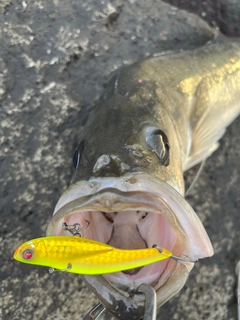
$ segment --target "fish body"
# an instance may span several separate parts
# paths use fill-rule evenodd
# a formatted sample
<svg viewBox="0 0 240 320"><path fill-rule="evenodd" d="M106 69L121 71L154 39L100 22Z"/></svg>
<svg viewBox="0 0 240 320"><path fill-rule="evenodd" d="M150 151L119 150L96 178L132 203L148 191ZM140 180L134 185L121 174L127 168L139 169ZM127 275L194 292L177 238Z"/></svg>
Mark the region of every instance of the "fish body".
<svg viewBox="0 0 240 320"><path fill-rule="evenodd" d="M75 236L74 237L64 236L49 236L30 240L24 243L17 248L14 254L14 258L19 261L24 263L50 267L59 270L79 274L95 275L100 274L105 274L114 272L118 272L139 267L170 258L173 254L162 247L160 252L157 248L153 248L134 250L121 250L99 242Z"/></svg>
<svg viewBox="0 0 240 320"><path fill-rule="evenodd" d="M165 248L177 256L187 255L192 261L213 255L213 249L207 233L197 215L184 198L184 183L183 172L206 159L217 149L219 140L223 135L227 126L240 114L240 45L236 42L212 44L194 50L176 53L172 52L147 58L117 72L110 81L80 134L79 144L74 154L73 162L76 170L70 186L63 194L57 204L47 230L47 235L68 235L62 228L63 221L68 224L79 223L83 225L85 220L90 221L90 225L83 233L83 237L106 243L120 249L137 249L151 247L154 243ZM158 308L179 291L185 283L194 264L189 262L184 266L171 259L167 259L156 264L146 266L136 273L124 272L102 276L84 276L83 278L89 287L112 314L120 319L141 319L144 308L144 296L134 291L142 283L150 284L156 291ZM104 296L102 287L109 294ZM120 305L116 312L116 304Z"/></svg>

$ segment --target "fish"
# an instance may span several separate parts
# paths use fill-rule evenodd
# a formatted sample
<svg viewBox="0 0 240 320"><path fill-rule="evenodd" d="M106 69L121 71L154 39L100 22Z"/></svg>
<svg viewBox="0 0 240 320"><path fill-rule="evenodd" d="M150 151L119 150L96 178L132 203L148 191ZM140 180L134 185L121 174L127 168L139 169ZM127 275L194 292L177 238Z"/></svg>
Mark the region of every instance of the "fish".
<svg viewBox="0 0 240 320"><path fill-rule="evenodd" d="M159 53L146 58L119 70L113 75L83 127L79 131L79 143L73 156L74 175L70 184L57 203L47 229L47 236L68 236L67 231L62 229L62 223L84 225L84 220L88 220L90 225L83 233L83 237L102 242L120 249L135 249L150 248L154 244L165 248L177 256L187 255L191 261L213 256L213 248L204 226L193 209L185 199L184 172L207 159L219 147L219 141L232 121L237 118L240 112L240 44L236 41L221 40L209 43L202 47L187 51ZM158 308L182 289L195 263L187 262L183 265L172 259L167 259L139 269L104 275L81 276L85 283L110 313L118 319L142 319L144 312L145 296L137 291L138 286L143 283L153 287L156 292Z"/></svg>
<svg viewBox="0 0 240 320"><path fill-rule="evenodd" d="M156 247L136 250L125 250L117 249L106 244L91 240L76 236L72 237L66 236L50 236L33 239L23 243L14 251L14 259L20 262L30 264L49 267L55 269L72 273L79 274L94 275L112 273L141 267L159 261L167 259L172 257L172 253L165 249Z"/></svg>

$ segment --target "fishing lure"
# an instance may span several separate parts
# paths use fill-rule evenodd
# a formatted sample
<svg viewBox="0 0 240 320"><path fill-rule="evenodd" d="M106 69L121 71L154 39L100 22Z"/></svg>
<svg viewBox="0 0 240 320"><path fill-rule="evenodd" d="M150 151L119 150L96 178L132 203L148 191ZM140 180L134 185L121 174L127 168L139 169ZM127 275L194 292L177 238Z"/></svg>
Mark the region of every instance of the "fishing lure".
<svg viewBox="0 0 240 320"><path fill-rule="evenodd" d="M123 271L144 266L150 264L170 258L170 257L175 258L169 250L155 246L151 248L131 250L118 249L103 243L88 239L75 236L48 236L31 240L24 243L17 248L14 254L14 259L24 263L50 267L59 270L79 274L93 275L110 273Z"/></svg>

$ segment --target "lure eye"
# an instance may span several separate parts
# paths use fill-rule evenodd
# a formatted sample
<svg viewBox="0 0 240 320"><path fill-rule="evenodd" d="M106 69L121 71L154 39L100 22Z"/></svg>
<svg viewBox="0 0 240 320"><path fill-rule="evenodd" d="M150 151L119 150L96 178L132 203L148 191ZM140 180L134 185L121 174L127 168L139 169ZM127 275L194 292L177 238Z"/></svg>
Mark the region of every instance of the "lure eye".
<svg viewBox="0 0 240 320"><path fill-rule="evenodd" d="M160 159L161 164L168 166L169 164L169 150L170 148L167 136L166 135L162 130L158 129L153 131L150 136L147 137L147 141L150 147L156 152Z"/></svg>
<svg viewBox="0 0 240 320"><path fill-rule="evenodd" d="M26 260L30 260L33 256L33 252L29 249L25 250L24 249L22 256L23 254L23 258Z"/></svg>
<svg viewBox="0 0 240 320"><path fill-rule="evenodd" d="M79 165L83 152L84 148L84 143L85 145L84 139L79 145L77 149L75 151L73 157L73 165L75 169L77 169Z"/></svg>

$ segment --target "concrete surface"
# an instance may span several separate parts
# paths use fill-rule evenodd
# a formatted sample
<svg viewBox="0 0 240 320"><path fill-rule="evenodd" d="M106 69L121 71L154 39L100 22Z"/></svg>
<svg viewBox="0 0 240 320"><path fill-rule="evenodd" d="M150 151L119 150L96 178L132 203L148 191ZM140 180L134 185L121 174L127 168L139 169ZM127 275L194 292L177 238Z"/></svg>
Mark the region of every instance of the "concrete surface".
<svg viewBox="0 0 240 320"><path fill-rule="evenodd" d="M94 104L107 81L110 73L120 66L131 63L152 53L172 49L186 49L202 45L213 37L214 32L198 17L156 0L111 0L74 0L70 1L50 0L23 1L1 0L0 5L0 213L0 319L7 320L76 320L82 319L86 312L98 302L86 288L79 276L57 272L50 276L48 269L17 263L12 257L15 248L23 241L45 235L46 227L59 196L68 185L72 172L72 154L77 143L78 129L84 123L88 111ZM237 311L235 266L240 257L240 198L239 189L240 165L239 131L240 122L239 118L229 128L221 143L220 147L207 162L203 172L188 199L203 221L215 248L215 257L197 262L184 289L159 310L157 318L163 320L172 319L208 319L237 320ZM186 176L188 183L195 176L192 169Z"/></svg>

